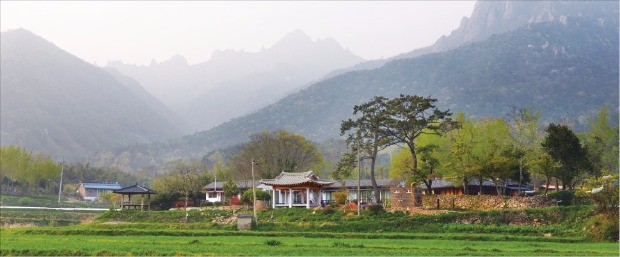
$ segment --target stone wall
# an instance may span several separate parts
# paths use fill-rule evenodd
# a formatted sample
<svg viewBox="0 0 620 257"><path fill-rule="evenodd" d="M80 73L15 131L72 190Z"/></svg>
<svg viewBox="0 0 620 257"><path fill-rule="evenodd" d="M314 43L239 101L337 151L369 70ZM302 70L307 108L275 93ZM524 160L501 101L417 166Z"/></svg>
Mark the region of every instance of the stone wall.
<svg viewBox="0 0 620 257"><path fill-rule="evenodd" d="M482 210L505 209L517 209L526 208L547 207L553 205L552 201L546 196L514 197L491 195L433 195L431 196L424 196L423 204L427 209L467 209ZM439 203L439 208L437 206Z"/></svg>

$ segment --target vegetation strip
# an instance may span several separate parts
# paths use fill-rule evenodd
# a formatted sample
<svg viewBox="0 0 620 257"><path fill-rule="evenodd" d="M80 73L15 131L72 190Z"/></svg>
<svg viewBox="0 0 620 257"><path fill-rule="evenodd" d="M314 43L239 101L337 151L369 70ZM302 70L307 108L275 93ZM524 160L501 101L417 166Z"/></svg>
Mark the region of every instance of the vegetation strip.
<svg viewBox="0 0 620 257"><path fill-rule="evenodd" d="M94 229L90 228L78 229L60 229L36 228L32 229L22 228L20 229L10 229L6 231L7 234L26 235L94 235L117 236L180 236L184 237L205 236L244 236L267 237L294 237L317 238L346 238L369 239L428 239L451 240L484 241L519 241L526 242L530 241L551 242L571 243L586 242L585 238L569 238L547 237L523 236L472 234L435 233L413 234L387 233L336 233L314 232L265 232L243 231L220 231L190 230L151 230L129 229Z"/></svg>

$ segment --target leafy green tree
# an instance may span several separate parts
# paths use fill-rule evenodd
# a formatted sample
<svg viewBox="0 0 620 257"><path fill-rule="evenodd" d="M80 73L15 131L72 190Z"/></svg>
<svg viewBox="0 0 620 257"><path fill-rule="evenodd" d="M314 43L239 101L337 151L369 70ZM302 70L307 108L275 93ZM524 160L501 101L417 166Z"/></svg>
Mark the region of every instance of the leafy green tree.
<svg viewBox="0 0 620 257"><path fill-rule="evenodd" d="M409 151L401 151L393 157L390 163L390 178L406 180L407 184L416 183L423 183L426 187L427 193L432 195L432 184L434 179L442 177L439 172L441 155L440 148L442 138L436 135L422 135L415 140L418 148L416 152L417 152L420 158L418 158L418 172L412 175L411 176L411 171L413 168L413 160Z"/></svg>
<svg viewBox="0 0 620 257"><path fill-rule="evenodd" d="M323 164L323 158L315 144L308 140L302 136L281 130L273 132L265 131L251 136L251 141L244 145L240 153L231 158L229 165L233 173L233 177L238 180L247 179L251 179L251 160L253 159L256 164L254 168L257 175L261 178L273 178L282 172L304 172L314 168L320 168Z"/></svg>
<svg viewBox="0 0 620 257"><path fill-rule="evenodd" d="M445 144L442 144L443 159L442 163L445 170L444 176L455 183L462 183L465 194L469 194L467 185L470 177L473 177L478 169L476 165L474 151L475 147L481 140L477 128L472 120L466 118L464 112L459 112L456 116L456 120L460 126L446 133L446 140Z"/></svg>
<svg viewBox="0 0 620 257"><path fill-rule="evenodd" d="M418 157L416 151L416 138L423 134L439 134L450 130L454 128L457 123L452 121L450 111L443 111L435 106L436 99L430 97L426 98L418 96L402 95L399 97L388 100L386 109L388 116L386 123L387 133L392 139L392 144L403 144L407 146L413 159L412 176L418 172Z"/></svg>
<svg viewBox="0 0 620 257"><path fill-rule="evenodd" d="M11 191L15 189L18 184L22 191L35 194L41 193L46 194L52 193L51 187L55 185L60 176L60 165L49 156L41 154L35 154L17 146L7 146L0 148L0 177L2 181L6 181L6 187L7 191Z"/></svg>
<svg viewBox="0 0 620 257"><path fill-rule="evenodd" d="M475 159L478 169L476 176L480 186L479 194L481 194L483 181L487 178L493 180L497 188L498 194L502 193L499 188L503 185L512 177L512 173L510 169L511 165L511 160L509 154L510 146L510 129L507 123L501 118L496 119L488 118L479 123L480 140L476 147L475 153Z"/></svg>
<svg viewBox="0 0 620 257"><path fill-rule="evenodd" d="M248 204L252 204L253 200L253 190L251 189L247 189L249 190L244 191L240 199L242 203ZM261 189L257 189L256 192L256 198L257 200L268 201L271 199L271 194L268 192Z"/></svg>
<svg viewBox="0 0 620 257"><path fill-rule="evenodd" d="M387 132L386 123L388 116L386 105L387 98L380 96L376 96L373 100L354 107L353 115L359 115L356 120L349 119L341 123L341 135L345 135L349 131L346 142L353 152L363 152L371 162L370 167L370 179L373 187L374 197L374 202L377 203L381 197L375 176L375 168L378 152L388 146L392 140L390 136Z"/></svg>
<svg viewBox="0 0 620 257"><path fill-rule="evenodd" d="M523 176L531 167L527 164L539 158L541 153L540 145L543 138L543 133L540 128L539 123L541 113L533 111L532 109L521 108L513 110L510 134L514 148L513 153L518 160L518 166L519 176L517 180L521 186L523 183Z"/></svg>
<svg viewBox="0 0 620 257"><path fill-rule="evenodd" d="M224 182L223 187L224 194L225 198L229 200L234 196L236 196L239 192L239 190L236 182L229 178L229 179Z"/></svg>
<svg viewBox="0 0 620 257"><path fill-rule="evenodd" d="M344 191L346 188L344 182L350 177L357 164L357 159L355 153L345 153L342 157L338 162L334 171L332 171L331 176L333 179L339 181Z"/></svg>
<svg viewBox="0 0 620 257"><path fill-rule="evenodd" d="M557 161L547 152L541 151L539 158L529 160L527 165L528 165L533 173L546 178L546 184L545 193L547 195L550 182L552 178L558 171L561 166L561 164Z"/></svg>
<svg viewBox="0 0 620 257"><path fill-rule="evenodd" d="M559 178L563 183L562 190L573 189L580 176L584 174L589 167L589 162L587 158L587 151L581 144L576 134L565 125L559 125L551 123L547 129L547 135L542 144L544 150L556 161L561 165L556 171L555 177Z"/></svg>
<svg viewBox="0 0 620 257"><path fill-rule="evenodd" d="M185 161L178 159L180 160L175 160L168 163L166 168L167 172L163 182L166 191L175 193L179 193L183 195L185 199L184 207L187 208L190 194L200 192L205 184L205 181L201 177L201 173L205 173L203 169L201 172L200 165L196 162Z"/></svg>
<svg viewBox="0 0 620 257"><path fill-rule="evenodd" d="M587 150L589 159L595 175L605 174L606 175L618 173L619 157L619 130L618 126L611 126L609 119L610 114L607 106L603 106L597 117L589 117L588 124L589 131L581 135L582 140Z"/></svg>

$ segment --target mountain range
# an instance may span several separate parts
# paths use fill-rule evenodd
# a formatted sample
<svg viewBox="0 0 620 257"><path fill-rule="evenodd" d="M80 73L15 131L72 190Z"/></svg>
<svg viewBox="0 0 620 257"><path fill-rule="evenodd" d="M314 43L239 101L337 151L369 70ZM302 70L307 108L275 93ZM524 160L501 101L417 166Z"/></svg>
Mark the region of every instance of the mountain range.
<svg viewBox="0 0 620 257"><path fill-rule="evenodd" d="M250 52L227 50L214 52L210 60L190 66L183 56L176 56L161 63L152 62L149 66L128 65L121 62L109 62L106 67L113 68L125 75L136 79L150 92L180 116L190 125L191 131L199 131L208 129L236 117L249 113L274 102L278 99L287 95L318 79L333 70L350 66L362 62L362 58L345 49L332 39L313 40L300 29L286 35L272 46L256 52Z"/></svg>
<svg viewBox="0 0 620 257"><path fill-rule="evenodd" d="M98 165L117 165L126 169L135 169L146 163L162 163L169 158L181 156L200 156L212 150L238 144L248 140L250 134L263 130L286 129L317 141L339 137L340 122L351 117L353 106L365 102L378 95L392 97L402 94L413 94L437 98L439 108L466 112L470 117L505 116L514 108L530 107L543 112L543 122L570 122L579 127L604 104L618 111L618 2L514 2L482 1L477 4L471 19L464 19L460 27L449 36L441 39L433 46L401 55L371 69L358 69L354 67L348 72L337 72L316 83L255 112L232 120L207 131L164 142L107 151L100 153L111 158L103 160L97 156L91 160ZM111 156L123 156L122 161ZM585 11L574 11L582 7Z"/></svg>
<svg viewBox="0 0 620 257"><path fill-rule="evenodd" d="M177 123L180 119L134 81L119 74L113 75L105 70L85 62L29 31L22 29L1 32L1 60L0 129L2 145L19 145L32 151L50 154L56 158L63 156L70 160L76 160L91 155L97 150L162 140L182 135Z"/></svg>

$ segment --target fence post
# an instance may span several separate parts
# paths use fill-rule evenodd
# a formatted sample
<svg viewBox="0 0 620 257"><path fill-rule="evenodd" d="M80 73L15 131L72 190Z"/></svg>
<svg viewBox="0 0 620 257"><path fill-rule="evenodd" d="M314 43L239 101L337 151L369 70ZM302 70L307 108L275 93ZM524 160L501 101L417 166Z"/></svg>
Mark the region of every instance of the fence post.
<svg viewBox="0 0 620 257"><path fill-rule="evenodd" d="M436 198L437 206L438 211L440 208L440 201L439 197Z"/></svg>

